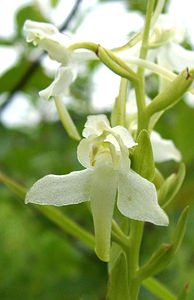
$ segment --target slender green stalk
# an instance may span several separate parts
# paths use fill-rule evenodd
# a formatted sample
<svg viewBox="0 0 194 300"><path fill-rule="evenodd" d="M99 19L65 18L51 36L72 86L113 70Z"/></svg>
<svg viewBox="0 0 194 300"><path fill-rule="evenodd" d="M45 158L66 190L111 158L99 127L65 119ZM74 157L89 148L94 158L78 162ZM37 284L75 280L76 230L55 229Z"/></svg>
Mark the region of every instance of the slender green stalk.
<svg viewBox="0 0 194 300"><path fill-rule="evenodd" d="M81 137L80 136L78 131L66 107L62 102L61 97L57 96L55 97L54 98L58 114L61 121L65 129L69 135L71 137L74 139L79 141Z"/></svg>
<svg viewBox="0 0 194 300"><path fill-rule="evenodd" d="M115 52L120 52L128 49L132 47L137 44L137 43L141 41L143 35L143 31L140 31L131 38L127 43L122 46L111 49ZM151 23L150 27L152 28L155 24L157 20L163 9L165 2L165 0L159 0L157 3L154 13L151 20Z"/></svg>
<svg viewBox="0 0 194 300"><path fill-rule="evenodd" d="M148 50L148 46L149 34L151 23L152 15L154 7L155 0L148 0L147 5L146 19L145 24L143 35L142 43L140 51L140 56L138 56L142 59L145 59L147 55ZM140 67L139 69L139 72L142 71Z"/></svg>
<svg viewBox="0 0 194 300"><path fill-rule="evenodd" d="M137 137L138 135L142 129L147 129L148 127L149 122L148 121L147 115L144 98L144 84L142 80L138 80L134 81L134 86L136 97L137 106L138 110L138 124Z"/></svg>
<svg viewBox="0 0 194 300"><path fill-rule="evenodd" d="M130 65L135 65L140 67L144 69L147 69L156 74L169 81L173 81L177 76L177 74L176 74L171 71L170 71L166 68L157 64L144 59L132 57L128 57L125 59L124 57L125 62ZM122 55L121 56L122 58Z"/></svg>
<svg viewBox="0 0 194 300"><path fill-rule="evenodd" d="M119 226L116 222L116 221L113 220L112 223L112 233L113 235L118 237L120 242L119 244L125 248L128 246L129 240L128 236L126 236Z"/></svg>
<svg viewBox="0 0 194 300"><path fill-rule="evenodd" d="M79 49L85 49L90 50L95 53L97 53L99 45L95 43L89 42L78 42L80 43L76 43L69 46L68 49L69 50L71 51Z"/></svg>
<svg viewBox="0 0 194 300"><path fill-rule="evenodd" d="M129 277L132 278L135 274L139 268L139 258L141 243L143 233L144 223L139 221L133 220L131 220L130 225L130 230L129 249L129 262L130 268L129 273Z"/></svg>
<svg viewBox="0 0 194 300"><path fill-rule="evenodd" d="M175 300L178 298L161 283L156 279L152 277L150 277L142 282L142 285L154 295L159 299L162 300Z"/></svg>
<svg viewBox="0 0 194 300"><path fill-rule="evenodd" d="M151 20L151 28L154 26L157 21L158 18L162 12L163 9L165 4L166 0L158 0L157 3L154 13Z"/></svg>
<svg viewBox="0 0 194 300"><path fill-rule="evenodd" d="M129 241L128 250L126 254L127 256L128 267L129 277L129 290L130 300L137 300L140 286L140 282L139 282L137 277L136 276L139 269L139 257L141 244L143 233L144 223L139 221L131 220L130 227L130 237Z"/></svg>
<svg viewBox="0 0 194 300"><path fill-rule="evenodd" d="M139 65L137 73L139 81L138 86L136 83L135 89L137 98L138 116L138 132L139 132L143 129L147 129L147 124L143 124L145 123L145 109L146 105L145 100L145 84L144 73L144 69L141 65L140 67ZM140 50L140 54L139 58L145 60L147 55L148 49L149 37L149 33L151 24L151 20L154 7L155 0L148 0L147 4L147 8L145 25L143 35L142 42Z"/></svg>

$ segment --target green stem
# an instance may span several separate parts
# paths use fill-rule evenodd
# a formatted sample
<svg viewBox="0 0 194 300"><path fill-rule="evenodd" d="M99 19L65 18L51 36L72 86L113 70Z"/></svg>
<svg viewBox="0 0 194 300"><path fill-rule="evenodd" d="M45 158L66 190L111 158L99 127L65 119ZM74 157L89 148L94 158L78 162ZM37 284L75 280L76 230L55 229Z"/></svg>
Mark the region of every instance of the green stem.
<svg viewBox="0 0 194 300"><path fill-rule="evenodd" d="M129 279L129 290L130 300L134 300L138 299L138 295L139 291L140 283L137 277L136 276L139 269L139 257L141 244L143 233L144 223L139 221L131 220L130 229L130 237L129 241L128 250L126 254L127 258L128 265Z"/></svg>
<svg viewBox="0 0 194 300"><path fill-rule="evenodd" d="M117 243L125 249L128 245L129 241L129 239L124 233L116 222L117 221L112 220L112 232L113 236L117 239Z"/></svg>
<svg viewBox="0 0 194 300"><path fill-rule="evenodd" d="M95 53L97 53L99 45L95 43L89 42L81 42L73 44L68 47L68 50L73 51L79 49L85 49L90 50Z"/></svg>
<svg viewBox="0 0 194 300"><path fill-rule="evenodd" d="M55 98L54 96L55 103L59 117L63 125L69 136L78 141L81 139L81 138L77 129L66 107L62 102L62 101L61 97L57 96Z"/></svg>
<svg viewBox="0 0 194 300"><path fill-rule="evenodd" d="M152 277L150 277L142 282L142 285L154 295L159 299L162 300L175 300L177 299L175 295L161 283L156 279Z"/></svg>
<svg viewBox="0 0 194 300"><path fill-rule="evenodd" d="M134 276L139 268L139 256L141 244L142 237L143 233L144 223L139 221L133 220L131 220L130 225L130 231L129 248L130 250L128 254L129 254L129 266L130 264L129 276L130 278L134 277Z"/></svg>
<svg viewBox="0 0 194 300"><path fill-rule="evenodd" d="M120 52L128 49L132 47L137 44L141 40L143 35L143 31L138 32L140 33L135 34L127 43L122 46L111 49L115 52ZM156 8L153 15L151 20L151 24L150 27L153 27L155 24L157 20L163 9L165 2L165 0L159 0L157 3Z"/></svg>
<svg viewBox="0 0 194 300"><path fill-rule="evenodd" d="M145 85L144 72L144 68L140 65L137 72L138 78L139 81L135 84L135 88L137 100L138 114L138 133L143 129L147 129L147 125L145 113L145 109L146 105L145 100ZM151 20L154 7L155 0L148 0L147 7L146 19L145 24L143 35L142 42L140 50L140 54L139 58L145 60L147 55L148 49L149 37L149 33L151 24Z"/></svg>
<svg viewBox="0 0 194 300"><path fill-rule="evenodd" d="M138 112L138 126L137 137L138 135L142 129L147 129L148 127L149 122L148 121L146 109L144 97L144 83L142 79L134 81L134 86L136 97L137 106Z"/></svg>
<svg viewBox="0 0 194 300"><path fill-rule="evenodd" d="M150 25L151 29L155 24L157 22L158 18L162 12L163 8L164 8L165 2L167 0L158 0L157 3L154 13L151 20L151 27Z"/></svg>
<svg viewBox="0 0 194 300"><path fill-rule="evenodd" d="M168 81L173 81L177 76L177 74L176 74L164 67L162 67L162 66L144 59L132 57L128 57L126 58L124 57L125 62L130 66L131 64L134 65L141 67L144 69L147 69L156 74L160 76Z"/></svg>
<svg viewBox="0 0 194 300"><path fill-rule="evenodd" d="M148 46L149 34L151 24L151 20L154 7L155 0L148 0L147 7L146 18L144 30L143 35L142 43L140 51L140 55L139 58L144 59L146 59L147 54L148 50ZM140 67L139 69L139 72L142 71Z"/></svg>

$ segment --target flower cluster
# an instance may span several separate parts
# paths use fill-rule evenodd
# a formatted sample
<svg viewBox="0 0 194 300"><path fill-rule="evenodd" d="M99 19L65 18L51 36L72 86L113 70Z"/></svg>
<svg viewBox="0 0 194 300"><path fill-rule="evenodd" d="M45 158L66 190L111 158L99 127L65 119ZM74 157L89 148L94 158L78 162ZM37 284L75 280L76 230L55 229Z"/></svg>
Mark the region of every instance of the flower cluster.
<svg viewBox="0 0 194 300"><path fill-rule="evenodd" d="M89 201L94 223L96 251L98 257L105 261L109 261L112 222L114 211L118 210L121 215L134 220L150 222L157 225L168 225L168 217L158 203L156 187L152 182L141 176L131 168L131 154L137 145L134 139L137 134L139 117L135 97L129 96L130 116L125 116L127 120L125 127L119 125L111 127L106 115L98 115L88 116L83 133L83 137L78 146L77 155L79 161L85 169L64 175L48 175L37 181L28 192L26 196L26 203L32 203L57 206L74 204ZM180 71L179 65L175 66L175 57L170 57L174 51L185 52L177 43L183 39L182 35L177 38L177 33L173 27L165 28L163 20L166 16L162 16L151 29L151 33L147 45L150 51L147 59L138 58L142 40L125 51L121 48L114 52L93 44L86 47L94 53L75 51L68 47L69 43L67 36L61 33L51 24L30 21L26 21L24 28L27 35L27 41L40 46L43 50L47 51L50 58L60 63L59 69L53 82L39 94L46 99L61 97L76 77L78 64L82 60L93 59L96 54L102 62L117 74L137 83L137 75L136 68L131 69L131 65L135 65L141 68L147 68L152 72L156 73L166 80L171 81L175 78L180 78L172 71ZM148 125L144 128L150 137L154 161L161 162L172 159L178 162L181 160L181 155L171 140L163 140L157 132L151 131ZM181 97L192 82L192 77L189 83L182 73L183 88L178 82L179 89L171 103L169 99L169 92L161 94L159 98L144 103L142 111L151 119L155 113L161 114L165 108L170 106ZM165 90L165 86L163 81L158 91ZM185 61L180 65L185 67ZM161 108L157 109L157 102ZM79 48L84 48L81 43ZM169 55L165 56L167 51ZM144 101L143 97L140 102Z"/></svg>

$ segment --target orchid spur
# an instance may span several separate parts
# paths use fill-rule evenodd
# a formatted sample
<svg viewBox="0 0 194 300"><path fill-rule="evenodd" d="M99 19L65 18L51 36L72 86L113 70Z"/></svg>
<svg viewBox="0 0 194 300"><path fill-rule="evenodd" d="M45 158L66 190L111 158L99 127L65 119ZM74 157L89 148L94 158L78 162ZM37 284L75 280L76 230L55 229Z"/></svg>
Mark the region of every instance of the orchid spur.
<svg viewBox="0 0 194 300"><path fill-rule="evenodd" d="M108 119L105 115L99 115L97 116L88 116L83 133L83 138L79 144L77 153L79 162L87 169L60 176L54 175L46 176L36 182L29 191L26 196L26 203L33 203L47 205L54 205L58 206L76 204L90 200L95 230L96 250L98 257L105 261L109 261L109 256L111 232L111 227L116 197L117 199L117 207L121 214L131 219L150 222L159 225L168 225L168 217L158 204L155 186L150 182L136 173L130 168L129 149L136 145L130 133L123 126L110 127Z"/></svg>

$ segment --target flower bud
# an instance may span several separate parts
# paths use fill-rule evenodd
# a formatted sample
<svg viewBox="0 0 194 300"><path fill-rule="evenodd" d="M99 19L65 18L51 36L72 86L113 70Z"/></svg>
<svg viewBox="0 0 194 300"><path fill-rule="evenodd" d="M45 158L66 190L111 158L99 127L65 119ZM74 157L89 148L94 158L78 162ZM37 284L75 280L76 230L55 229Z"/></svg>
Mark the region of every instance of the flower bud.
<svg viewBox="0 0 194 300"><path fill-rule="evenodd" d="M153 100L147 107L147 112L150 117L157 112L159 112L168 109L177 103L182 96L187 92L193 81L194 71L193 69L189 71L187 68L186 70L182 71L168 86L166 89L153 99Z"/></svg>
<svg viewBox="0 0 194 300"><path fill-rule="evenodd" d="M111 52L110 50L106 49L99 45L97 50L96 53L96 54L103 63L115 73L120 76L129 80L133 80L132 81L136 79L136 75L134 71L128 66L125 64L123 60L122 60Z"/></svg>
<svg viewBox="0 0 194 300"><path fill-rule="evenodd" d="M182 185L183 181L185 177L185 165L182 163L180 166L180 167L177 174L173 174L168 177L164 182L159 191L158 196L158 200L161 206L162 205L164 207L168 206L174 198L180 189Z"/></svg>

